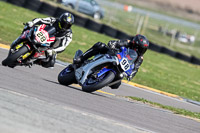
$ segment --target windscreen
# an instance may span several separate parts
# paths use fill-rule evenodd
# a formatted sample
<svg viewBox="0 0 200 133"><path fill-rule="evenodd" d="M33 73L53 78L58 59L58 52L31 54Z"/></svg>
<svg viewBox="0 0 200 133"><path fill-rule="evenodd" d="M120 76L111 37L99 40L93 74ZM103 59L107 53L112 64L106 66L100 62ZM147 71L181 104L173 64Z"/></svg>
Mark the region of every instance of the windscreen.
<svg viewBox="0 0 200 133"><path fill-rule="evenodd" d="M135 60L137 59L138 55L136 51L128 48L127 51L126 58L127 58L130 65L134 64Z"/></svg>

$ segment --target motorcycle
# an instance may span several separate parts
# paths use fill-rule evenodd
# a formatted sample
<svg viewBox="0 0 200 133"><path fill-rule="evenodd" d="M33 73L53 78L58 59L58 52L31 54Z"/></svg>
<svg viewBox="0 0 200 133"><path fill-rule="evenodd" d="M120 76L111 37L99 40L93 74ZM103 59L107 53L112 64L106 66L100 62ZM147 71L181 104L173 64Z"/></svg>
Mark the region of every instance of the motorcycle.
<svg viewBox="0 0 200 133"><path fill-rule="evenodd" d="M49 58L48 59L48 54L45 52L50 49L51 49L51 43L55 41L55 37L54 34L56 31L55 27L50 26L43 24L38 26L34 26L31 28L27 28L29 27L25 24L24 30L21 36L20 37L23 41L19 44L10 49L7 58L2 61L2 65L7 66L13 68L16 66L27 66L31 67L33 64L37 64L38 62L42 60L42 61L47 62Z"/></svg>
<svg viewBox="0 0 200 133"><path fill-rule="evenodd" d="M116 51L111 54L101 54L95 55L94 59L89 59L85 61L78 67L74 64L72 64L67 67L60 72L58 76L58 82L63 85L67 86L74 83L78 83L82 88L83 91L88 92L90 93L100 89L106 86L110 86L112 89L112 85L114 85L122 80L125 75L127 78L132 75L131 74L134 68L134 63L138 56L137 52L131 49L124 47L120 47L120 51ZM82 54L83 53L81 50L77 50L74 58L76 58ZM117 78L120 77L122 78Z"/></svg>

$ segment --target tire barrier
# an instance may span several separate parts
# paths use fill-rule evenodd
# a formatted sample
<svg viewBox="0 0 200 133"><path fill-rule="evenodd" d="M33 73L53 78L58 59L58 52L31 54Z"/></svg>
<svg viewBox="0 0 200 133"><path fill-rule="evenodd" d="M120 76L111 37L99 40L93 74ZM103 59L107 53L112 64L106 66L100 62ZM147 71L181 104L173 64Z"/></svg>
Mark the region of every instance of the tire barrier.
<svg viewBox="0 0 200 133"><path fill-rule="evenodd" d="M190 62L191 61L191 57L190 57L178 52L177 51L175 57L184 61Z"/></svg>
<svg viewBox="0 0 200 133"><path fill-rule="evenodd" d="M8 2L15 5L19 6L23 6L26 1L27 0L5 0Z"/></svg>
<svg viewBox="0 0 200 133"><path fill-rule="evenodd" d="M161 52L163 47L155 44L151 42L150 41L149 49L153 50L151 51Z"/></svg>
<svg viewBox="0 0 200 133"><path fill-rule="evenodd" d="M67 11L62 8L58 7L55 12L53 16L54 17L59 18L57 17L61 17L59 16Z"/></svg>
<svg viewBox="0 0 200 133"><path fill-rule="evenodd" d="M200 59L196 58L197 57L192 56L190 62L194 64L200 65Z"/></svg>
<svg viewBox="0 0 200 133"><path fill-rule="evenodd" d="M176 52L173 51L164 47L162 47L161 52L171 56L174 57L176 56Z"/></svg>
<svg viewBox="0 0 200 133"><path fill-rule="evenodd" d="M100 24L96 22L89 19L86 24L85 26L86 28L96 32L100 32L102 28L102 24Z"/></svg>
<svg viewBox="0 0 200 133"><path fill-rule="evenodd" d="M100 32L101 33L105 34L111 37L116 38L117 34L117 30L107 25L103 24Z"/></svg>
<svg viewBox="0 0 200 133"><path fill-rule="evenodd" d="M107 25L98 23L90 19L86 18L83 17L76 14L74 14L75 20L75 24L79 26L81 26L93 31L108 35L108 36L119 39L127 39L131 38L131 36L123 32L113 28ZM19 6L44 14L55 17L59 17L62 13L66 12L70 12L60 7L56 7L44 2L42 2L38 0L0 0L6 2ZM150 49L157 52L166 54L173 57L184 61L189 62L193 64L200 65L200 59L197 58L193 56L187 56L181 53L173 51L169 49L162 46L160 46L151 42L150 43Z"/></svg>
<svg viewBox="0 0 200 133"><path fill-rule="evenodd" d="M87 18L85 18L81 16L74 14L75 20L74 20L76 25L80 26L85 27L87 22L88 22L89 19ZM65 11L66 11L66 10L65 9Z"/></svg>
<svg viewBox="0 0 200 133"><path fill-rule="evenodd" d="M132 37L127 34L121 31L117 30L117 33L116 38L121 39L130 39Z"/></svg>
<svg viewBox="0 0 200 133"><path fill-rule="evenodd" d="M57 7L50 5L44 2L43 2L38 10L38 12L49 16L54 16L54 15L56 12Z"/></svg>
<svg viewBox="0 0 200 133"><path fill-rule="evenodd" d="M34 11L38 11L42 4L43 3L37 0L26 0L26 1L23 6L23 7Z"/></svg>

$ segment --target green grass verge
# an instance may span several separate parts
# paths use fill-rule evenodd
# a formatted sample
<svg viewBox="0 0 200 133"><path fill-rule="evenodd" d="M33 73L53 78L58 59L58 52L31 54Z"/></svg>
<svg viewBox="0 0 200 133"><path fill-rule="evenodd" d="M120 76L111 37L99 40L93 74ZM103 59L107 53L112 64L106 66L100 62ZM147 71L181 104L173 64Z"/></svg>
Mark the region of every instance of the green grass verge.
<svg viewBox="0 0 200 133"><path fill-rule="evenodd" d="M187 98L198 101L200 101L200 66L193 65L183 61L181 61L163 54L161 54L148 50L144 56L144 61L139 71L132 81L147 86L164 91L178 95ZM4 2L0 2L0 43L9 44L19 36L23 28L22 23L29 21L37 17L47 17L44 15L42 15L35 12L8 4ZM76 50L79 49L85 51L89 48L95 43L99 41L106 43L113 38L94 32L88 30L74 25L72 28L73 32L73 40L64 52L58 55L58 59L65 61L71 62Z"/></svg>
<svg viewBox="0 0 200 133"><path fill-rule="evenodd" d="M193 55L199 58L200 58L200 33L199 35L200 30L194 29L190 27L186 27L180 24L176 24L164 21L165 20L160 20L152 18L149 18L148 21L147 25L143 33L141 30L141 33L148 37L147 38L158 45L160 45L168 48L175 51L183 53L189 56ZM110 7L108 6L109 7L104 7L107 15L102 21L102 22L125 32L129 34L129 35L133 35L137 33L139 17L143 17L145 18L146 16L135 13L126 12L119 9ZM196 40L194 44L188 44L182 43L177 40L175 40L173 44L170 45L171 40L171 36L167 36L162 33L158 32L158 27L160 26L164 28L168 26L168 30L176 29L176 30L181 32L182 33L187 33L192 35L196 34Z"/></svg>
<svg viewBox="0 0 200 133"><path fill-rule="evenodd" d="M152 106L157 107L164 109L169 110L176 114L182 115L194 118L198 118L200 121L200 113L198 112L194 112L188 111L184 109L176 108L170 106L166 106L158 103L152 102L142 98L134 97L127 97L133 100L139 101L143 103L148 104Z"/></svg>
<svg viewBox="0 0 200 133"><path fill-rule="evenodd" d="M170 23L172 22L166 22L165 20L161 20L152 18L149 18L148 21L147 25L145 29L141 31L147 38L158 45L160 45L168 48L175 51L183 53L186 55L190 56L194 56L200 58L200 33L199 35L200 30L195 29L190 27L184 26L180 24ZM130 35L135 35L138 27L138 23L139 17L144 17L146 16L136 13L130 12L126 12L122 10L108 5L104 5L105 12L105 16L104 19L99 21L100 22L111 26L117 29L121 30ZM168 30L176 29L182 33L185 33L193 35L195 34L196 38L195 44L181 43L177 40L175 40L173 44L170 45L171 40L171 36L167 36L162 33L158 32L158 27L161 26L164 28L168 27ZM52 0L44 0L53 4ZM167 15L163 12L158 12L165 15ZM77 14L82 15L84 15L83 14L76 12ZM92 19L92 17L85 16L87 17ZM56 5L60 6L62 5L58 4ZM70 11L74 12L76 11L72 10ZM121 1L122 3L126 1Z"/></svg>

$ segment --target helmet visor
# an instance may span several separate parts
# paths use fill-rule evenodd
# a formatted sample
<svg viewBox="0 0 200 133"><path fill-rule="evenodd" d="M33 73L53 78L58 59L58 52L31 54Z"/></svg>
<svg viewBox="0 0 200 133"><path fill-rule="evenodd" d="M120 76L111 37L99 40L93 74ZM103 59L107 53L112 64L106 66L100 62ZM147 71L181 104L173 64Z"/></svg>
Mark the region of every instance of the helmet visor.
<svg viewBox="0 0 200 133"><path fill-rule="evenodd" d="M67 22L60 22L60 26L62 26L59 28L64 29L69 29L71 26L72 25Z"/></svg>

